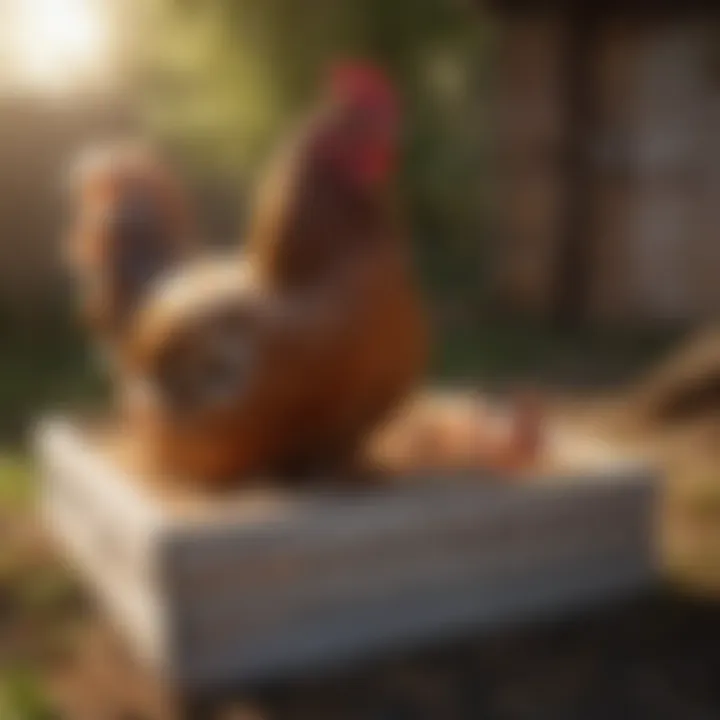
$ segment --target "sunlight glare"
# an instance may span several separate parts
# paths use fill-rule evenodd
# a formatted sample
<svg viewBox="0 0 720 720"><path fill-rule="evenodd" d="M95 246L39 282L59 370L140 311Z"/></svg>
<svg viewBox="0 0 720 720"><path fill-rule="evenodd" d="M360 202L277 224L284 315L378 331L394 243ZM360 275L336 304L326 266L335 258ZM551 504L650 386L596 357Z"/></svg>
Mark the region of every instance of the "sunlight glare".
<svg viewBox="0 0 720 720"><path fill-rule="evenodd" d="M107 19L101 11L99 0L14 0L10 22L10 41L13 46L13 64L20 83L40 89L49 90L90 83L99 79L106 69L108 37Z"/></svg>

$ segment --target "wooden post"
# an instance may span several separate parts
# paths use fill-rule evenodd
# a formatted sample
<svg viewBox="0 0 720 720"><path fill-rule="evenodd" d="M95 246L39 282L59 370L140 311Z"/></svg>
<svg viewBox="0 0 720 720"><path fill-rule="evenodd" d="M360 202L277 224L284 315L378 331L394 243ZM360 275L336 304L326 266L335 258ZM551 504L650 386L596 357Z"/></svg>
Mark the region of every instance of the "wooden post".
<svg viewBox="0 0 720 720"><path fill-rule="evenodd" d="M567 32L565 65L567 118L566 201L565 219L559 240L553 287L554 296L552 306L555 321L562 329L575 329L586 319L590 295L589 291L592 278L591 223L593 185L591 156L589 151L595 127L596 86L594 72L598 33L597 15L584 4L579 4L569 15Z"/></svg>

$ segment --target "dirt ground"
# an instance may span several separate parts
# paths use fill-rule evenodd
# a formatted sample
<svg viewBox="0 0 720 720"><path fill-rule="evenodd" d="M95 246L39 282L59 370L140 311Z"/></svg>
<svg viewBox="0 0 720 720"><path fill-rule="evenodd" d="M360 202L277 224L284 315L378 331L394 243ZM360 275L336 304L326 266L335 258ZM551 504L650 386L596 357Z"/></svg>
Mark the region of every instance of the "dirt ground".
<svg viewBox="0 0 720 720"><path fill-rule="evenodd" d="M720 609L664 591L610 608L585 613L553 624L459 638L455 641L396 656L375 658L354 669L263 688L245 688L214 706L186 708L187 717L245 720L572 720L608 720L621 717L636 720L712 720L720 716ZM93 611L87 608L72 648L44 662L43 683L60 717L75 720L162 720L180 716L173 698L149 675L135 666L114 634L99 621ZM32 719L41 715L18 715Z"/></svg>

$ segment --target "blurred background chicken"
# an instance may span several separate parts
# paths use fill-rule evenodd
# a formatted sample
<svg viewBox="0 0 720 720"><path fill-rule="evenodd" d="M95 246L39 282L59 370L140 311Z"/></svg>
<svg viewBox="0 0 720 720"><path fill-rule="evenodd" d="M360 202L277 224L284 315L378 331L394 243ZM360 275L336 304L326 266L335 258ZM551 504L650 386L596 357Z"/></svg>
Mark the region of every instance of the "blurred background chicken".
<svg viewBox="0 0 720 720"><path fill-rule="evenodd" d="M76 283L80 313L95 339L119 352L129 321L142 302L150 285L161 273L188 258L194 232L191 205L186 192L168 165L153 151L139 143L120 142L89 151L78 164L72 178L77 211L65 246L67 260Z"/></svg>

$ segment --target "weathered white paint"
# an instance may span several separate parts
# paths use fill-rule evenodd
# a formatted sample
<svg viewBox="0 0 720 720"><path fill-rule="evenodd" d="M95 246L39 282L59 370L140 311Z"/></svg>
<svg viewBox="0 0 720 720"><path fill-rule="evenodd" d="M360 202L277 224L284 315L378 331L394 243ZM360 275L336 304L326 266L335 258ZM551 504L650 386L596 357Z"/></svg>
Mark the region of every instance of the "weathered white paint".
<svg viewBox="0 0 720 720"><path fill-rule="evenodd" d="M576 608L633 592L652 582L655 570L652 535L655 477L645 465L626 458L612 459L610 448L555 438L555 454L570 446L566 475L513 484L482 477L429 478L366 491L238 491L236 499L210 501L202 512L191 515L153 494L146 484L110 465L73 424L60 419L44 424L36 437L44 476L43 499L49 526L80 574L94 587L101 602L141 658L178 683L196 688L266 677L350 659L362 654L444 636L451 632L523 620L534 614Z"/></svg>

